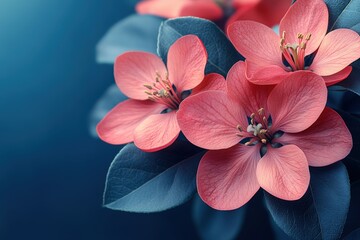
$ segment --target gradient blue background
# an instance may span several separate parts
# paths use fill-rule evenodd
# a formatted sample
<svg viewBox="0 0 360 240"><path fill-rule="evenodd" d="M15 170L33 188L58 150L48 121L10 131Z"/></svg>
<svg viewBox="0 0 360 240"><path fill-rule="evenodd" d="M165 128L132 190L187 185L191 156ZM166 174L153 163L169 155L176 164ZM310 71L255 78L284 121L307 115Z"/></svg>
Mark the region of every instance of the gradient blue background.
<svg viewBox="0 0 360 240"><path fill-rule="evenodd" d="M113 24L133 12L136 0L52 0L0 0L0 7L0 239L34 239L38 240L71 239L198 239L191 217L191 202L183 206L162 213L150 214L136 214L112 211L102 207L102 196L107 169L119 149L91 137L88 128L88 117L93 106L108 86L113 83L112 65L100 65L95 62L95 47L97 42ZM246 233L242 233L240 238L271 233L269 226L261 224L266 221L267 215L264 209L254 205L249 212L245 222ZM261 232L257 230L260 223Z"/></svg>

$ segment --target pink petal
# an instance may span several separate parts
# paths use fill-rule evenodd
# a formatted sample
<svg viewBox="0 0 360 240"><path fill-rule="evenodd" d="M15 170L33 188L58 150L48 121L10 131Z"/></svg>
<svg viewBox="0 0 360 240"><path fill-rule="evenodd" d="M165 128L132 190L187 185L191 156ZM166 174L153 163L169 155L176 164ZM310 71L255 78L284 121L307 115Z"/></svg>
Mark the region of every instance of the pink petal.
<svg viewBox="0 0 360 240"><path fill-rule="evenodd" d="M201 83L201 84L196 87L192 90L192 95L194 95L203 91L212 90L217 90L226 91L226 82L223 76L219 74L215 73L211 73L207 75L206 75L204 79Z"/></svg>
<svg viewBox="0 0 360 240"><path fill-rule="evenodd" d="M347 78L350 74L352 70L352 68L351 66L347 66L342 70L332 75L326 76L322 76L327 86L330 86L335 84Z"/></svg>
<svg viewBox="0 0 360 240"><path fill-rule="evenodd" d="M158 73L164 78L165 78L167 71L165 66L161 59L157 56L153 54L144 52L127 52L117 57L114 66L114 70L115 80L117 85L124 94L131 98L139 100L143 100L148 99L148 95L144 92L149 89L144 87L144 84L152 85L155 81Z"/></svg>
<svg viewBox="0 0 360 240"><path fill-rule="evenodd" d="M201 18L203 18L211 20L217 20L223 17L223 10L214 2L210 0L204 0L200 1L197 1L189 2L183 6L183 7L180 12L179 16L193 16ZM173 1L168 1L171 2Z"/></svg>
<svg viewBox="0 0 360 240"><path fill-rule="evenodd" d="M166 18L171 18L178 17L180 16L180 12L182 8L186 3L191 1L177 0L173 1L165 0L146 0L139 2L136 6L136 11L141 14L150 14L163 17Z"/></svg>
<svg viewBox="0 0 360 240"><path fill-rule="evenodd" d="M207 149L215 150L228 148L235 145L243 138L237 135L240 133L236 126L239 125L244 129L246 129L248 124L246 115L241 106L229 100L223 91L219 91L209 90L186 98L180 105L177 115L180 127L187 139L195 145ZM242 134L245 136L250 135L246 132Z"/></svg>
<svg viewBox="0 0 360 240"><path fill-rule="evenodd" d="M135 128L146 118L150 115L153 114L159 113L166 108L166 106L150 101L141 101L129 99L124 101L120 103L111 110L102 120L97 126L97 132L99 136L102 140L111 144L123 144L128 143L133 141L133 133Z"/></svg>
<svg viewBox="0 0 360 240"><path fill-rule="evenodd" d="M302 33L305 37L307 34L311 34L311 39L306 43L305 55L308 55L314 52L319 46L327 31L328 24L328 20L329 16L327 7L323 0L297 0L289 9L280 23L279 31L281 35L284 30L286 32L286 36L285 43L298 43L297 33Z"/></svg>
<svg viewBox="0 0 360 240"><path fill-rule="evenodd" d="M176 87L178 92L189 90L195 87L200 84L204 77L205 66L207 61L207 53L205 48L202 42L197 36L193 35L187 35L178 39L170 48L168 53L167 64L169 72L169 78Z"/></svg>
<svg viewBox="0 0 360 240"><path fill-rule="evenodd" d="M228 35L231 41L239 53L240 52L248 61L255 62L261 66L270 65L274 65L283 66L282 59L282 53L279 46L279 36L270 28L262 24L256 22L250 21L237 21L228 27Z"/></svg>
<svg viewBox="0 0 360 240"><path fill-rule="evenodd" d="M273 131L281 130L285 132L289 132L293 133L302 131L311 126L318 118L324 109L327 99L327 89L323 79L314 73L302 71L294 72L294 73L276 86L270 94L268 100L268 105L272 120L272 127Z"/></svg>
<svg viewBox="0 0 360 240"><path fill-rule="evenodd" d="M320 116L318 120L309 128L302 132L294 134L284 133L282 137L277 140L283 144L296 144L305 154L309 165L317 167L329 165L346 157L350 152L352 148L352 137L340 115L333 110L327 107Z"/></svg>
<svg viewBox="0 0 360 240"><path fill-rule="evenodd" d="M266 25L271 27L279 23L281 19L289 8L291 4L291 0L279 0L275 1L271 0L263 0L259 1L258 0L254 1L240 1L245 3L239 6L237 10L230 18L227 23L228 27L232 23L239 20L250 20L258 22ZM243 10L245 6L245 8L253 2L260 2L248 9ZM251 2L246 4L245 2Z"/></svg>
<svg viewBox="0 0 360 240"><path fill-rule="evenodd" d="M245 78L245 62L240 61L235 63L228 73L227 78L227 88L228 96L234 99L238 104L244 108L247 115L248 116L257 111L261 108L267 109L267 99L273 87L271 86L258 86L251 83Z"/></svg>
<svg viewBox="0 0 360 240"><path fill-rule="evenodd" d="M137 147L144 151L151 152L157 151L167 147L171 145L176 139L180 133L180 129L177 122L176 115L176 110L168 113L162 114L156 114L152 115L147 118L137 126L134 132L134 142Z"/></svg>
<svg viewBox="0 0 360 240"><path fill-rule="evenodd" d="M301 150L300 148L294 145L287 145L280 148L276 148L268 147L267 151L264 157L259 161L256 172L258 181L261 187L274 196L286 200L295 200L299 199L304 195L308 188L310 179L310 175L308 165L305 154Z"/></svg>
<svg viewBox="0 0 360 240"><path fill-rule="evenodd" d="M223 150L209 151L204 155L199 164L197 175L197 182L198 192L203 201L213 208L220 210L232 210L241 207L249 201L259 189L259 185L256 176L256 170L257 164L260 158L260 152L259 145L255 146L248 146L237 144L231 148Z"/></svg>
<svg viewBox="0 0 360 240"><path fill-rule="evenodd" d="M314 72L322 76L328 76L336 73L342 70L347 66L353 62L360 58L360 39L359 35L355 32L351 30L347 29L336 29L326 35L320 46L318 51L310 67Z"/></svg>
<svg viewBox="0 0 360 240"><path fill-rule="evenodd" d="M281 67L277 65L275 65L261 66L255 63L246 60L246 76L249 81L255 84L260 85L274 85L279 83L293 73L294 72L284 70L285 67Z"/></svg>

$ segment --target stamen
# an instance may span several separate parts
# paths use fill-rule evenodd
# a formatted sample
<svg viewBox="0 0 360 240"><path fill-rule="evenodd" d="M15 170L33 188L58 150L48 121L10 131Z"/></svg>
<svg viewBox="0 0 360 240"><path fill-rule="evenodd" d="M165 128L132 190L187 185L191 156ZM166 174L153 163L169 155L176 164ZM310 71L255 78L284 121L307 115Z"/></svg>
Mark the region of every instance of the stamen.
<svg viewBox="0 0 360 240"><path fill-rule="evenodd" d="M150 90L152 90L152 86L147 84L142 85Z"/></svg>

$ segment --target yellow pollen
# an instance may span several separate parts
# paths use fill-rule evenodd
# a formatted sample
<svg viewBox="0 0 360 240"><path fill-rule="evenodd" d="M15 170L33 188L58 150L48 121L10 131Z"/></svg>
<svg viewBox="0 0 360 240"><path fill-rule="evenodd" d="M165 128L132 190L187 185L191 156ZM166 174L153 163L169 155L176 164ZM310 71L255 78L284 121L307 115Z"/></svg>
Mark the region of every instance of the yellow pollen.
<svg viewBox="0 0 360 240"><path fill-rule="evenodd" d="M150 90L152 90L153 89L151 85L146 84L142 85Z"/></svg>
<svg viewBox="0 0 360 240"><path fill-rule="evenodd" d="M304 35L302 33L298 33L297 36L298 39L303 39Z"/></svg>

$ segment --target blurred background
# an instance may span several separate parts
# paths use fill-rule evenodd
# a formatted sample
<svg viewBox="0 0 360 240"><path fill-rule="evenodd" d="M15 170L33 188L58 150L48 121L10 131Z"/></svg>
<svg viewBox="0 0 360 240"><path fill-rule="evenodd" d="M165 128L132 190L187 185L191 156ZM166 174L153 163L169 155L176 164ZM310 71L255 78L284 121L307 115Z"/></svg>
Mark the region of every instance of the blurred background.
<svg viewBox="0 0 360 240"><path fill-rule="evenodd" d="M171 239L191 239L197 237L191 219L190 204L160 214L134 214L112 211L102 207L102 196L107 170L113 158L120 149L90 137L88 127L88 116L95 103L107 88L114 82L111 65L100 65L95 62L95 45L109 28L119 20L134 12L135 1L95 0L0 0L0 172L0 239Z"/></svg>

